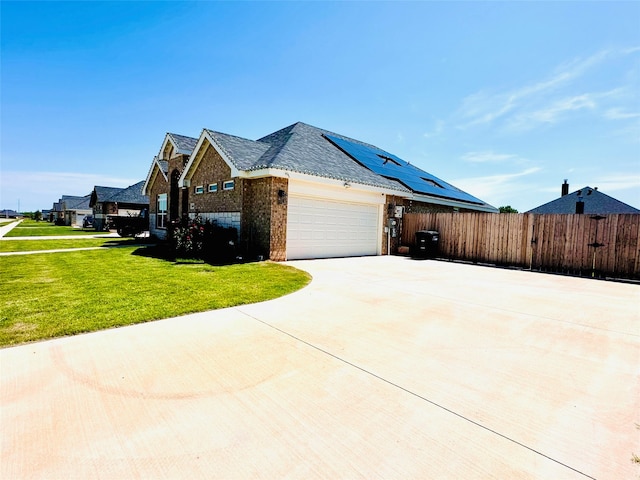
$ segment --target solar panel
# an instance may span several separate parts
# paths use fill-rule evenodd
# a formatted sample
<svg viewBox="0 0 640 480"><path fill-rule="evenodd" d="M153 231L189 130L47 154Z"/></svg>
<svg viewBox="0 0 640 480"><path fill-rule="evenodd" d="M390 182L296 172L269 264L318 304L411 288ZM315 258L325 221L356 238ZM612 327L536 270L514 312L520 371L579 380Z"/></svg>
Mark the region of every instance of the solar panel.
<svg viewBox="0 0 640 480"><path fill-rule="evenodd" d="M398 181L414 192L448 198L482 205L484 202L462 191L442 180L387 152L375 147L349 141L335 136L325 135L325 138L363 166L377 174Z"/></svg>

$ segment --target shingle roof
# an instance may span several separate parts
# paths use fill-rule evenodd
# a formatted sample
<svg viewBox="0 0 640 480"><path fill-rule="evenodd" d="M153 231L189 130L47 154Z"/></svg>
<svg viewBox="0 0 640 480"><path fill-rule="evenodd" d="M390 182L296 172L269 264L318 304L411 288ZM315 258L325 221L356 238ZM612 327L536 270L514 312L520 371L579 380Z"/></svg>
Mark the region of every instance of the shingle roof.
<svg viewBox="0 0 640 480"><path fill-rule="evenodd" d="M146 181L141 181L124 189L121 189L107 200L111 202L116 202L134 204L149 204L149 197L142 194L142 189Z"/></svg>
<svg viewBox="0 0 640 480"><path fill-rule="evenodd" d="M250 170L255 168L255 165L259 163L261 158L270 147L269 144L255 141L206 129L206 130L219 148L225 153L229 160L233 162L234 166L240 170Z"/></svg>
<svg viewBox="0 0 640 480"><path fill-rule="evenodd" d="M74 196L62 195L61 202L66 210L86 210L90 209L90 204L91 194L84 196Z"/></svg>
<svg viewBox="0 0 640 480"><path fill-rule="evenodd" d="M546 214L576 214L576 204L581 198L584 203L584 214L598 214L602 215L611 214L635 214L640 213L640 210L633 207L605 194L594 188L588 186L552 201L530 210L525 213Z"/></svg>
<svg viewBox="0 0 640 480"><path fill-rule="evenodd" d="M198 139L194 138L173 133L167 133L176 147L178 151L178 153L190 155L195 147L197 143Z"/></svg>
<svg viewBox="0 0 640 480"><path fill-rule="evenodd" d="M165 160L157 160L157 163L162 172L166 175L164 176L168 175L169 162Z"/></svg>
<svg viewBox="0 0 640 480"><path fill-rule="evenodd" d="M495 208L422 170L372 145L300 122L298 122L255 141L207 129L202 131L223 155L237 170L247 172L266 169L282 170L380 188L396 192L400 195L411 196L417 200L441 202L459 202L489 211L496 211ZM338 144L348 144L356 150L365 150L384 165L389 157L395 158L398 169L377 169ZM193 154L183 174L184 179L189 178L194 158Z"/></svg>
<svg viewBox="0 0 640 480"><path fill-rule="evenodd" d="M112 187L99 186L95 186L92 195L92 200L95 204L95 202L101 202L108 201L111 197L117 193L122 190L122 188Z"/></svg>
<svg viewBox="0 0 640 480"><path fill-rule="evenodd" d="M250 140L210 130L206 130L216 143L239 170L251 171L266 168L273 168L373 186L393 189L398 191L409 192L409 190L397 182L380 176L353 161L329 142L323 135L340 135L299 122L255 141Z"/></svg>

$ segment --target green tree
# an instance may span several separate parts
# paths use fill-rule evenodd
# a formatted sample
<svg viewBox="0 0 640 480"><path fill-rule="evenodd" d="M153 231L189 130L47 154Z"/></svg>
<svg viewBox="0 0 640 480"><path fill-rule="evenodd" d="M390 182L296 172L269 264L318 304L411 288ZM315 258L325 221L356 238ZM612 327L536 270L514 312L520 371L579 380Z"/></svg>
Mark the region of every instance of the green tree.
<svg viewBox="0 0 640 480"><path fill-rule="evenodd" d="M499 212L502 213L518 213L518 210L517 210L513 208L509 205L505 206L500 206L499 208Z"/></svg>

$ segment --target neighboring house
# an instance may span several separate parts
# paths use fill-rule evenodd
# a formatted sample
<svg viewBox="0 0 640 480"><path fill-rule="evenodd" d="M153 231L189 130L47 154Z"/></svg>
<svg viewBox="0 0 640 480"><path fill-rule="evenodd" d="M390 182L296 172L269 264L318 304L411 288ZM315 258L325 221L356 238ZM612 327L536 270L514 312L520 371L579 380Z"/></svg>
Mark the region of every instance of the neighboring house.
<svg viewBox="0 0 640 480"><path fill-rule="evenodd" d="M23 215L17 212L10 209L5 209L0 211L0 218L12 218L14 219L19 218L23 218Z"/></svg>
<svg viewBox="0 0 640 480"><path fill-rule="evenodd" d="M639 214L640 210L622 202L599 191L597 187L593 188L587 186L569 194L569 185L566 179L561 187L561 197L557 199L525 212L525 213L544 214L590 214L594 215L621 214Z"/></svg>
<svg viewBox="0 0 640 480"><path fill-rule="evenodd" d="M52 204L52 209L51 209L48 217L49 221L58 224L64 223L64 213L61 202L60 198L59 201Z"/></svg>
<svg viewBox="0 0 640 480"><path fill-rule="evenodd" d="M63 195L59 202L60 203L65 225L72 226L82 227L85 216L93 214L90 205L89 207L91 197L90 195L82 196L83 197Z"/></svg>
<svg viewBox="0 0 640 480"><path fill-rule="evenodd" d="M126 188L95 186L90 199L90 205L93 210L94 220L94 226L96 230L101 231L108 228L109 217L120 216L138 216L142 210L149 208L149 200L148 196L142 194L142 188L145 181L141 181Z"/></svg>
<svg viewBox="0 0 640 480"><path fill-rule="evenodd" d="M238 229L242 246L252 255L262 255L273 260L370 255L384 254L395 247L391 237L400 231L398 223L403 212L454 211L498 212L496 208L440 179L377 147L299 122L255 141L204 129L192 148L192 137L186 147L181 152L168 133L159 155L154 160L143 191L150 196L150 220L152 232L163 239L169 221L184 216L193 217L196 213L223 226L231 226Z"/></svg>

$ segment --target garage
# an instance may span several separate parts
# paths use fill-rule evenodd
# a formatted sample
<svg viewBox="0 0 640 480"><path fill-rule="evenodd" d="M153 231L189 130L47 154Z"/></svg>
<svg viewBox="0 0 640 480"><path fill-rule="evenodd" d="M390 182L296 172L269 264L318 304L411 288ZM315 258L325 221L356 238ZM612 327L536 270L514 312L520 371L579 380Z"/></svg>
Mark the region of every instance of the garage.
<svg viewBox="0 0 640 480"><path fill-rule="evenodd" d="M314 258L344 257L353 256L377 255L379 251L380 236L379 227L381 216L378 204L343 202L326 199L300 196L291 196L289 199L287 217L287 260Z"/></svg>

